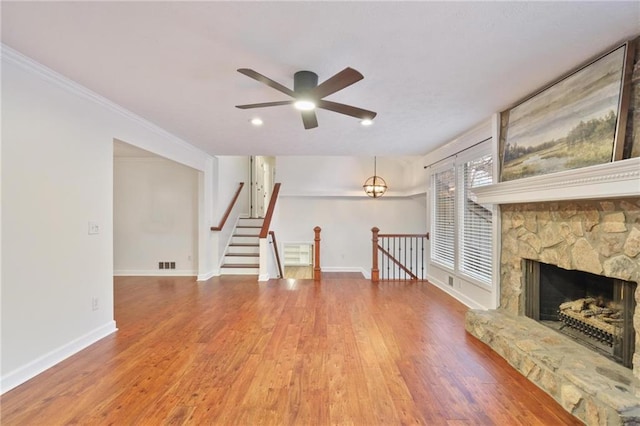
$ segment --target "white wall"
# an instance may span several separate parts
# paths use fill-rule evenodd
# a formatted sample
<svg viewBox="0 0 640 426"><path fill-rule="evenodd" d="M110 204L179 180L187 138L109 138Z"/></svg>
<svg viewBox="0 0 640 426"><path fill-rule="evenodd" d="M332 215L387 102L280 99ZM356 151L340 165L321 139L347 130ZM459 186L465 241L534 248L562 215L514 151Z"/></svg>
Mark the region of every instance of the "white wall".
<svg viewBox="0 0 640 426"><path fill-rule="evenodd" d="M421 157L386 157L377 159L377 174L385 179L390 189L381 199L371 199L365 195L361 185L373 174L373 158L361 157L302 157L286 156L276 158L276 181L282 183L278 209L272 227L276 232L281 254L286 243L313 242L315 226L321 226L321 266L323 271L359 271L369 278L371 266L371 228L378 227L381 233L426 233L426 204L424 174Z"/></svg>
<svg viewBox="0 0 640 426"><path fill-rule="evenodd" d="M203 171L204 181L211 181L212 159L197 149L10 49L2 46L2 207L1 345L0 388L3 392L21 383L115 330L113 308L113 140L118 139ZM100 234L88 235L88 224L91 220L100 225ZM204 203L200 208L211 217L211 204ZM93 299L98 301L97 310L93 310Z"/></svg>
<svg viewBox="0 0 640 426"><path fill-rule="evenodd" d="M163 158L120 158L116 157L114 161L114 275L197 275L198 225L198 171L191 168ZM159 269L158 261L175 262L176 269Z"/></svg>
<svg viewBox="0 0 640 426"><path fill-rule="evenodd" d="M237 203L240 214L249 215L250 211L250 157L246 156L218 156L218 196L217 208L214 215L218 221L226 210L237 189L240 182L244 182L245 185Z"/></svg>
<svg viewBox="0 0 640 426"><path fill-rule="evenodd" d="M322 156L315 157L301 156L282 156L276 158L276 181L284 184L281 189L281 194L288 195L313 196L365 196L362 187L367 178L373 175L374 169L374 157ZM385 179L389 188L385 196L410 196L424 193L426 177L420 157L377 157L377 175Z"/></svg>
<svg viewBox="0 0 640 426"><path fill-rule="evenodd" d="M284 245L290 242L314 242L314 226L321 226L321 267L323 271L354 271L363 272L366 277L370 277L372 244L372 235L371 230L374 226L379 228L381 233L426 233L426 208L424 194L410 198L385 198L373 199L366 197L294 197L284 196L279 199L278 221L275 230L279 245L280 253L284 253Z"/></svg>

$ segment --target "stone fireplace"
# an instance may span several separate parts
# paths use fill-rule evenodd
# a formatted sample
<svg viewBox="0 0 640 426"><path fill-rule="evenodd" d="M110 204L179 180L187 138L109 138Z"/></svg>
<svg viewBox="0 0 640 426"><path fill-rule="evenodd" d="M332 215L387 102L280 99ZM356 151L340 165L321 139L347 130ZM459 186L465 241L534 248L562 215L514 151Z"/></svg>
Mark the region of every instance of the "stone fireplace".
<svg viewBox="0 0 640 426"><path fill-rule="evenodd" d="M636 305L635 297L636 283L575 270L568 270L533 260L523 260L524 266L525 315L628 368L632 368L632 359L635 349L635 332L633 321Z"/></svg>
<svg viewBox="0 0 640 426"><path fill-rule="evenodd" d="M636 283L640 282L640 197L603 200L582 200L555 202L517 203L501 205L500 297L498 310L471 310L467 315L467 330L495 350L524 375L552 396L567 410L588 424L640 424L640 340L637 333L640 329L640 310L635 303L625 318L635 330L632 339L627 337L626 349L616 348L617 353L626 350L631 352L625 362L616 361L612 350L607 353L589 348L569 337L530 318L532 301L527 298L527 276L532 274L530 260L554 266L570 275L580 271L589 275L629 283L624 297L628 298L630 290L636 303L640 298ZM568 297L573 300L553 301L557 313L562 303L573 302L597 308L597 296L605 297L598 284L587 284L593 289L583 293L575 292ZM611 306L619 302L612 290L606 296ZM607 341L603 332L600 336ZM607 342L601 348L606 350ZM572 312L568 316L578 316Z"/></svg>

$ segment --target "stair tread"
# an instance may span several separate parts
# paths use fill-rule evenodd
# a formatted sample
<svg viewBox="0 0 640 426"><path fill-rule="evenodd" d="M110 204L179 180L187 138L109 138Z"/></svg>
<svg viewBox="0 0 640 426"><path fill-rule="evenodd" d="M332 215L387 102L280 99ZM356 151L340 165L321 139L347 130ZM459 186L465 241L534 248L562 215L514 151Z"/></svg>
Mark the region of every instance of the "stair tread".
<svg viewBox="0 0 640 426"><path fill-rule="evenodd" d="M249 243L232 243L228 246L248 247L259 247L259 244Z"/></svg>
<svg viewBox="0 0 640 426"><path fill-rule="evenodd" d="M221 266L224 268L259 268L260 266L259 264L247 263L237 263L239 264L231 263L226 263Z"/></svg>
<svg viewBox="0 0 640 426"><path fill-rule="evenodd" d="M246 234L234 234L233 237L250 237L259 238L259 236L258 235Z"/></svg>
<svg viewBox="0 0 640 426"><path fill-rule="evenodd" d="M239 225L235 228L248 228L261 229L262 227L263 226L254 225L256 226L248 225Z"/></svg>
<svg viewBox="0 0 640 426"><path fill-rule="evenodd" d="M259 257L259 254L257 253L226 253L226 256L245 257Z"/></svg>

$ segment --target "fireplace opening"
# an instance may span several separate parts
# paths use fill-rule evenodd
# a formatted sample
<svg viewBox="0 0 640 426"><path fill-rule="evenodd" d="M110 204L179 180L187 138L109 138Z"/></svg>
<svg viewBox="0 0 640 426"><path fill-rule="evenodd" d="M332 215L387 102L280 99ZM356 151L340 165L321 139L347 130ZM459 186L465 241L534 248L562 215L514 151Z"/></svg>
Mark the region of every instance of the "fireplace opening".
<svg viewBox="0 0 640 426"><path fill-rule="evenodd" d="M602 354L627 367L632 369L632 359L635 346L635 334L633 319L636 304L634 296L637 283L592 274L580 271L562 269L556 266L525 259L525 315L565 335L583 345Z"/></svg>

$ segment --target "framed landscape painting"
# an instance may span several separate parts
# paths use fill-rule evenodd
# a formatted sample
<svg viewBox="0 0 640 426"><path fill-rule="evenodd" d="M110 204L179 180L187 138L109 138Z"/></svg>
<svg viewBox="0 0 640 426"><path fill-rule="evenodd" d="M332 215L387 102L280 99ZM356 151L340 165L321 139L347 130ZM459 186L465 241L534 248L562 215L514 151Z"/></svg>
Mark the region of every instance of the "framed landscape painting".
<svg viewBox="0 0 640 426"><path fill-rule="evenodd" d="M610 162L622 155L622 147L616 147L616 142L623 145L626 114L620 114L621 106L624 102L623 93L628 52L628 43L601 57L512 108L502 113L501 135L502 155L501 182Z"/></svg>

